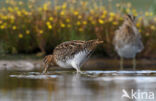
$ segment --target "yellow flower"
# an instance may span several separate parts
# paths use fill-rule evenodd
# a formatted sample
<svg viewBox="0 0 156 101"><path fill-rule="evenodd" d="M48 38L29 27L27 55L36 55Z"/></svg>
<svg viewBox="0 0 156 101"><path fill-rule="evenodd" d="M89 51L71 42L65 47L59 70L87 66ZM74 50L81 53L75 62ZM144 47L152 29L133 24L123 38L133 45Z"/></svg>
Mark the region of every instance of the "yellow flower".
<svg viewBox="0 0 156 101"><path fill-rule="evenodd" d="M75 24L79 26L81 23L80 21L76 21L78 22Z"/></svg>
<svg viewBox="0 0 156 101"><path fill-rule="evenodd" d="M13 12L13 8L9 7L8 6L8 11Z"/></svg>
<svg viewBox="0 0 156 101"><path fill-rule="evenodd" d="M114 17L115 15L115 13L114 12L110 12L109 16L110 14L110 17Z"/></svg>
<svg viewBox="0 0 156 101"><path fill-rule="evenodd" d="M49 21L53 21L53 17L49 17Z"/></svg>
<svg viewBox="0 0 156 101"><path fill-rule="evenodd" d="M17 11L17 15L19 16L23 15L21 13L21 11Z"/></svg>
<svg viewBox="0 0 156 101"><path fill-rule="evenodd" d="M9 16L11 20L14 20L16 18L12 15Z"/></svg>
<svg viewBox="0 0 156 101"><path fill-rule="evenodd" d="M141 29L139 29L139 32L141 32Z"/></svg>
<svg viewBox="0 0 156 101"><path fill-rule="evenodd" d="M130 9L128 7L126 10L127 13L130 13Z"/></svg>
<svg viewBox="0 0 156 101"><path fill-rule="evenodd" d="M3 20L7 20L9 18L7 16L3 16L1 17Z"/></svg>
<svg viewBox="0 0 156 101"><path fill-rule="evenodd" d="M65 11L61 11L60 14L61 15L63 16L65 13Z"/></svg>
<svg viewBox="0 0 156 101"><path fill-rule="evenodd" d="M155 23L156 21L156 16L154 19Z"/></svg>
<svg viewBox="0 0 156 101"><path fill-rule="evenodd" d="M152 16L153 16L153 12L150 12L149 15Z"/></svg>
<svg viewBox="0 0 156 101"><path fill-rule="evenodd" d="M5 28L5 25L1 25L0 28L3 29Z"/></svg>
<svg viewBox="0 0 156 101"><path fill-rule="evenodd" d="M81 28L77 29L81 32L83 31L83 28Z"/></svg>
<svg viewBox="0 0 156 101"><path fill-rule="evenodd" d="M48 21L46 23L47 26L52 24Z"/></svg>
<svg viewBox="0 0 156 101"><path fill-rule="evenodd" d="M30 31L28 30L26 30L26 34L30 34Z"/></svg>
<svg viewBox="0 0 156 101"><path fill-rule="evenodd" d="M67 5L65 2L62 6L62 9L64 9L68 6Z"/></svg>
<svg viewBox="0 0 156 101"><path fill-rule="evenodd" d="M41 6L40 8L39 6L38 11L41 12L42 10Z"/></svg>
<svg viewBox="0 0 156 101"><path fill-rule="evenodd" d="M151 30L155 30L156 28L154 25L152 25L150 26Z"/></svg>
<svg viewBox="0 0 156 101"><path fill-rule="evenodd" d="M94 26L96 23L95 21L91 21L91 22Z"/></svg>
<svg viewBox="0 0 156 101"><path fill-rule="evenodd" d="M143 19L144 18L140 17L139 16L138 21L142 21Z"/></svg>
<svg viewBox="0 0 156 101"><path fill-rule="evenodd" d="M23 2L21 1L19 1L19 5L23 5Z"/></svg>
<svg viewBox="0 0 156 101"><path fill-rule="evenodd" d="M66 22L68 22L69 24L70 20L69 17L68 19L67 17Z"/></svg>
<svg viewBox="0 0 156 101"><path fill-rule="evenodd" d="M87 21L85 21L81 22L85 25L87 24Z"/></svg>
<svg viewBox="0 0 156 101"><path fill-rule="evenodd" d="M91 21L94 19L91 17L87 18Z"/></svg>
<svg viewBox="0 0 156 101"><path fill-rule="evenodd" d="M153 16L153 12L145 12L145 16Z"/></svg>
<svg viewBox="0 0 156 101"><path fill-rule="evenodd" d="M84 8L88 3L84 1L81 1L81 4Z"/></svg>
<svg viewBox="0 0 156 101"><path fill-rule="evenodd" d="M100 24L104 24L104 20L100 19L98 20Z"/></svg>
<svg viewBox="0 0 156 101"><path fill-rule="evenodd" d="M11 19L11 23L13 24L15 22L14 19Z"/></svg>
<svg viewBox="0 0 156 101"><path fill-rule="evenodd" d="M107 15L107 10L104 10L103 13L105 15Z"/></svg>
<svg viewBox="0 0 156 101"><path fill-rule="evenodd" d="M108 19L110 23L111 22L113 21L113 17L111 17Z"/></svg>
<svg viewBox="0 0 156 101"><path fill-rule="evenodd" d="M65 26L65 24L63 23L61 23L61 27L64 28Z"/></svg>
<svg viewBox="0 0 156 101"><path fill-rule="evenodd" d="M78 19L82 19L82 16L80 15L79 14Z"/></svg>
<svg viewBox="0 0 156 101"><path fill-rule="evenodd" d="M92 14L94 14L95 13L93 9L91 9L90 12Z"/></svg>
<svg viewBox="0 0 156 101"><path fill-rule="evenodd" d="M17 7L13 8L17 11L20 9Z"/></svg>
<svg viewBox="0 0 156 101"><path fill-rule="evenodd" d="M145 12L145 16L149 16L149 12Z"/></svg>
<svg viewBox="0 0 156 101"><path fill-rule="evenodd" d="M115 21L114 20L113 25L118 25L118 23L119 22Z"/></svg>
<svg viewBox="0 0 156 101"><path fill-rule="evenodd" d="M43 34L43 30L40 30L39 33L42 34Z"/></svg>
<svg viewBox="0 0 156 101"><path fill-rule="evenodd" d="M119 20L122 21L123 19L123 17L120 17Z"/></svg>
<svg viewBox="0 0 156 101"><path fill-rule="evenodd" d="M128 8L132 8L130 7L132 6L130 2L128 2L127 5Z"/></svg>
<svg viewBox="0 0 156 101"><path fill-rule="evenodd" d="M132 9L132 12L134 16L138 16L138 14L136 10L137 9Z"/></svg>
<svg viewBox="0 0 156 101"><path fill-rule="evenodd" d="M48 25L48 29L52 29L52 25Z"/></svg>
<svg viewBox="0 0 156 101"><path fill-rule="evenodd" d="M0 24L2 24L3 23L0 19Z"/></svg>
<svg viewBox="0 0 156 101"><path fill-rule="evenodd" d="M60 10L61 7L60 6L56 6L55 8L56 10Z"/></svg>
<svg viewBox="0 0 156 101"><path fill-rule="evenodd" d="M29 5L28 8L32 9L33 6L31 5ZM45 9L44 8L44 10L45 10Z"/></svg>
<svg viewBox="0 0 156 101"><path fill-rule="evenodd" d="M72 26L69 24L66 26L69 28Z"/></svg>
<svg viewBox="0 0 156 101"><path fill-rule="evenodd" d="M138 23L136 25L137 27L141 27L139 26L142 24Z"/></svg>
<svg viewBox="0 0 156 101"><path fill-rule="evenodd" d="M23 38L23 34L20 33L18 36L19 38Z"/></svg>
<svg viewBox="0 0 156 101"><path fill-rule="evenodd" d="M106 16L105 14L104 14L100 17L104 19Z"/></svg>
<svg viewBox="0 0 156 101"><path fill-rule="evenodd" d="M22 13L26 14L24 15L26 15L30 14L26 11Z"/></svg>
<svg viewBox="0 0 156 101"><path fill-rule="evenodd" d="M48 9L48 5L45 3L43 6L43 10L47 11ZM31 6L30 8L32 8Z"/></svg>
<svg viewBox="0 0 156 101"><path fill-rule="evenodd" d="M13 26L12 29L15 30L16 30L16 26Z"/></svg>
<svg viewBox="0 0 156 101"><path fill-rule="evenodd" d="M74 11L74 15L78 15L80 13L78 11Z"/></svg>

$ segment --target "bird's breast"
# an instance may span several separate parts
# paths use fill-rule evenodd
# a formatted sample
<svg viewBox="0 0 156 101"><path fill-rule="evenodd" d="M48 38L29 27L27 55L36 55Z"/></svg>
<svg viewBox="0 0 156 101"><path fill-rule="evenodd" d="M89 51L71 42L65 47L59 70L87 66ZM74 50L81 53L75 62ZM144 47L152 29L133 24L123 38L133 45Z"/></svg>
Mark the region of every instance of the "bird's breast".
<svg viewBox="0 0 156 101"><path fill-rule="evenodd" d="M75 54L72 56L67 56L70 57L66 59L68 60L57 60L57 64L61 67L65 68L69 68L74 67L71 65L75 64L79 66L80 66L86 61L89 56L89 52L85 51L80 51L82 52L79 52Z"/></svg>

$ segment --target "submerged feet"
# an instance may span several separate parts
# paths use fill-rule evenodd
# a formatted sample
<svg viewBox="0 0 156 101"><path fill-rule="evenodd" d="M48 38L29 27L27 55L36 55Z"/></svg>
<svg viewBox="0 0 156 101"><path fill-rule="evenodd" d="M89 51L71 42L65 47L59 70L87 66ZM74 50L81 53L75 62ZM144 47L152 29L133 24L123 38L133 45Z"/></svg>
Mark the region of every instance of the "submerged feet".
<svg viewBox="0 0 156 101"><path fill-rule="evenodd" d="M133 70L136 70L136 60L134 56L133 61Z"/></svg>
<svg viewBox="0 0 156 101"><path fill-rule="evenodd" d="M124 69L123 64L124 59L121 57L120 58L120 70L123 70ZM132 61L133 63L132 62L133 66L133 70L136 70L136 58L134 57Z"/></svg>
<svg viewBox="0 0 156 101"><path fill-rule="evenodd" d="M120 57L120 70L123 70L123 57Z"/></svg>

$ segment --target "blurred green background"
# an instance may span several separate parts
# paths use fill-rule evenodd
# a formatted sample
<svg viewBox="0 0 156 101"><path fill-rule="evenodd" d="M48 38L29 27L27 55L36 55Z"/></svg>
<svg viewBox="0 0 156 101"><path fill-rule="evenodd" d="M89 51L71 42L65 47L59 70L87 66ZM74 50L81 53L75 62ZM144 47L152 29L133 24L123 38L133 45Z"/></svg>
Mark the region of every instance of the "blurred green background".
<svg viewBox="0 0 156 101"><path fill-rule="evenodd" d="M104 41L104 44L98 48L96 53L104 56L111 57L117 56L114 50L112 43L112 39L114 35L115 30L122 24L123 20L123 15L127 13L137 16L137 21L136 25L139 31L142 35L143 43L144 41L145 48L143 52L139 54L139 57L145 57L156 58L156 39L155 41L156 35L156 1L154 0L95 0L45 0L41 1L35 0L0 0L0 55L13 54L17 55L18 54L36 54L40 56L51 53L55 46L60 43L65 41L72 40L88 40L97 38Z"/></svg>

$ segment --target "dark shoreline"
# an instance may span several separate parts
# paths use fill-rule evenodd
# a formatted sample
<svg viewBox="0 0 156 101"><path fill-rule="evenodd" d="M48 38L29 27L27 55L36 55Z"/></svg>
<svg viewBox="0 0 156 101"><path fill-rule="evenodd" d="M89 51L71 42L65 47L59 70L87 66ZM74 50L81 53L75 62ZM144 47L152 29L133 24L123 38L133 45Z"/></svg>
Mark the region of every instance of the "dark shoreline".
<svg viewBox="0 0 156 101"><path fill-rule="evenodd" d="M42 59L38 59L34 60L35 59L19 59L17 60L0 60L0 70L15 71L42 71L43 69L43 64ZM90 59L83 65L85 66L81 67L81 70L119 70L120 68L119 62L120 64L120 59L114 59L96 58L95 57ZM155 59L151 60L147 59L137 59L137 70L156 70L156 61ZM124 62L124 69L127 70L132 70L132 60L130 59L126 59ZM59 70L59 71L63 70L68 71L73 70L75 69L66 69L58 67L50 67L49 70Z"/></svg>

